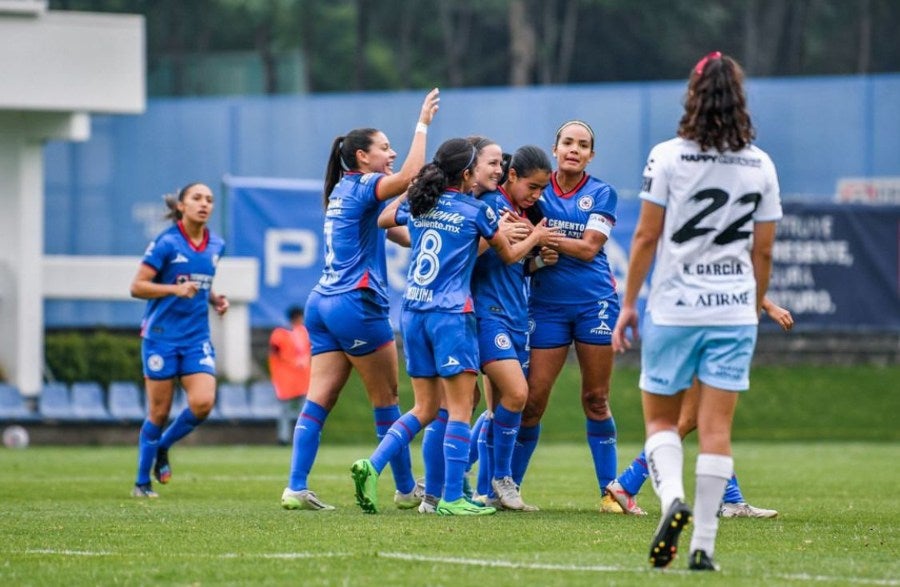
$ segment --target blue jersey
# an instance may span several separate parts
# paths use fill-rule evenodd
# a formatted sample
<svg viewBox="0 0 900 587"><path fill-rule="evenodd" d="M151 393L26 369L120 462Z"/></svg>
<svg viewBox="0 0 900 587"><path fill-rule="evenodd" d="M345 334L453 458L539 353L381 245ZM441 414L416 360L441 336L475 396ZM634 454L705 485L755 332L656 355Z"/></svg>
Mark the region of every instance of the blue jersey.
<svg viewBox="0 0 900 587"><path fill-rule="evenodd" d="M510 329L518 331L527 331L528 325L527 292L524 265L524 259L512 264L506 264L492 247L477 258L473 275L472 288L475 304L475 312L478 319L493 319L502 321ZM501 187L498 191L486 192L479 199L490 207L499 219L507 210L515 217L521 217L522 213L514 205L505 191Z"/></svg>
<svg viewBox="0 0 900 587"><path fill-rule="evenodd" d="M471 293L471 278L476 259L480 236L491 240L498 229L498 220L496 215L487 205L471 196L452 190L442 194L433 208L421 216L409 216L407 224L410 233L412 253L403 305L406 310L458 313L472 312L473 308Z"/></svg>
<svg viewBox="0 0 900 587"><path fill-rule="evenodd" d="M171 295L148 300L141 326L142 335L145 339L164 342L176 342L187 345L209 339L208 305L210 292L218 261L224 253L224 240L207 230L203 241L198 247L192 243L179 222L162 232L146 249L142 262L156 270L155 283L174 284L190 281L199 283L199 290L193 298L181 298Z"/></svg>
<svg viewBox="0 0 900 587"><path fill-rule="evenodd" d="M563 193L557 184L555 174L536 204L550 227L560 227L563 235L570 238L580 239L587 228L608 232L616 218L617 192L609 184L585 174L581 182L571 192ZM591 261L586 262L565 254L560 254L558 262L540 269L531 276L531 299L535 302L550 304L575 304L604 299L615 294L615 282L605 253L602 248Z"/></svg>
<svg viewBox="0 0 900 587"><path fill-rule="evenodd" d="M325 265L321 278L313 290L324 295L333 295L361 288L370 288L387 304L385 237L387 232L377 227L377 218L384 204L376 198L376 187L383 174L379 173L361 174L357 172L350 172L345 174L331 193L325 215L324 230Z"/></svg>

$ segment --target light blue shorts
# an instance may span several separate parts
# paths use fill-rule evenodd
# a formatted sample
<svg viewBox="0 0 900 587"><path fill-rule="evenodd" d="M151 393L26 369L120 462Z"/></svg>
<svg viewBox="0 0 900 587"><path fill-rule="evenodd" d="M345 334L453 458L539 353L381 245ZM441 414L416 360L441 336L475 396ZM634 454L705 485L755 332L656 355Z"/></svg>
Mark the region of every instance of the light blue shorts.
<svg viewBox="0 0 900 587"><path fill-rule="evenodd" d="M479 351L482 368L490 362L501 360L517 360L526 374L529 362L528 336L526 332L513 330L501 320L489 319L478 319L477 324Z"/></svg>
<svg viewBox="0 0 900 587"><path fill-rule="evenodd" d="M167 380L179 376L201 373L206 373L216 376L215 349L209 340L203 340L181 344L176 344L144 339L141 346L143 369L143 373L146 378L153 380Z"/></svg>
<svg viewBox="0 0 900 587"><path fill-rule="evenodd" d="M390 323L388 306L371 289L361 288L344 293L326 296L314 291L309 294L305 309L305 322L310 338L312 355L339 350L354 356L363 356L371 353L394 340L394 334Z"/></svg>
<svg viewBox="0 0 900 587"><path fill-rule="evenodd" d="M695 374L703 384L729 391L743 391L749 389L749 370L756 342L758 329L756 325L724 326L662 326L653 323L650 314L646 314L641 333L641 372L639 385L642 390L659 395L673 395L689 387Z"/></svg>
<svg viewBox="0 0 900 587"><path fill-rule="evenodd" d="M455 313L421 312L403 309L401 313L401 328L408 375L412 377L450 377L466 371L478 373L479 357L475 317L473 313Z"/></svg>

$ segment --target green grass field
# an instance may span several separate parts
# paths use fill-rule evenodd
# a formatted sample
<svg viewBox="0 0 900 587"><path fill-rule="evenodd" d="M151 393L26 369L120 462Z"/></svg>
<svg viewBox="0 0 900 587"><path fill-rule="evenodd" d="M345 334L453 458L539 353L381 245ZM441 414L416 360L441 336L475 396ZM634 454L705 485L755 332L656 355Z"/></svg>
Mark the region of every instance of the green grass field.
<svg viewBox="0 0 900 587"><path fill-rule="evenodd" d="M34 447L0 452L3 476L0 486L0 579L4 585L170 585L269 584L320 585L659 585L704 584L751 585L900 585L897 532L900 527L900 504L894 492L900 487L900 450L896 443L811 442L737 443L734 453L746 496L756 503L782 511L776 520L722 519L716 557L723 570L716 574L688 573L684 555L667 572L651 571L646 562L648 545L659 516L658 502L648 486L639 501L651 513L646 519L597 513L598 496L585 444L556 442L540 445L524 488L525 497L543 509L533 514L502 513L479 519L449 519L386 507L381 515L363 515L354 503L348 464L371 451L370 445L324 446L311 478L312 488L339 509L332 512L288 512L278 506L287 473L290 449L277 447L176 447L171 453L176 476L155 501L129 498L135 454L133 447ZM390 504L393 483L388 473L379 483L381 504ZM637 443L620 444L620 463L630 460L639 448ZM690 527L681 544L687 549ZM686 463L693 469L693 452Z"/></svg>

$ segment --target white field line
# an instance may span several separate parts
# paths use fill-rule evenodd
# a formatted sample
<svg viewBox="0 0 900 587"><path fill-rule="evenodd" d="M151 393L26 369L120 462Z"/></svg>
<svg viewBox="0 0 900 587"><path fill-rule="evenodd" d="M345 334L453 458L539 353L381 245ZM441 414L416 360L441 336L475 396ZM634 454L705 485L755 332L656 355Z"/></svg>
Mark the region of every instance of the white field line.
<svg viewBox="0 0 900 587"><path fill-rule="evenodd" d="M494 559L479 559L432 556L407 553L377 552L376 556L384 558L417 562L451 564L465 566L515 569L526 570L545 570L569 572L613 573L618 572L637 573L658 572L646 567L624 567L605 565L568 565L545 563L527 563ZM290 552L288 553L228 553L216 554L204 553L198 554L178 553L173 556L193 558L246 559L273 559L292 560L334 558L348 558L362 555L344 552ZM876 579L800 574L768 575L768 578L801 582L817 583L821 582L894 587L900 586L900 580L890 579ZM127 558L149 556L142 553L118 553L106 551L88 551L45 549L28 549L23 554L83 557L121 556ZM686 569L661 571L667 574L693 574Z"/></svg>

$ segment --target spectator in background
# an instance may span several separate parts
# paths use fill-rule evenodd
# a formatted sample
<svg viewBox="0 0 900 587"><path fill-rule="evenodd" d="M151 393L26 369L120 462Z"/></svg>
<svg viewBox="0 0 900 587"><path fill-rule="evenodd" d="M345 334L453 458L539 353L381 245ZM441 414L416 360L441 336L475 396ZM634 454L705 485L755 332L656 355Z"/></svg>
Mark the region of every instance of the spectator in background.
<svg viewBox="0 0 900 587"><path fill-rule="evenodd" d="M277 425L277 437L279 445L287 445L291 443L293 432L293 427L304 401L309 386L310 374L311 346L308 333L304 323L303 309L298 306L291 306L286 312L291 328L277 327L270 334L268 364L272 383L277 397L281 404L282 409Z"/></svg>

